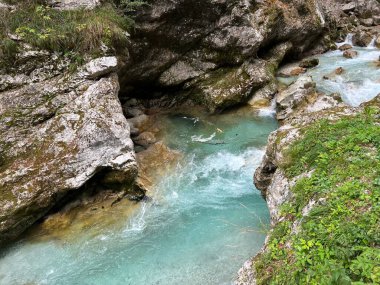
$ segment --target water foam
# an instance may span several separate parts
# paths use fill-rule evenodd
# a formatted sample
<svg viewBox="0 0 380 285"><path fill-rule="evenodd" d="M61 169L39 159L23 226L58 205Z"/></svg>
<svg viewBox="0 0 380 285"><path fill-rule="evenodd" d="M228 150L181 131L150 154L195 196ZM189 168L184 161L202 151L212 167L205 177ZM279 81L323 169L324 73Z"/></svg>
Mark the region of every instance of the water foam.
<svg viewBox="0 0 380 285"><path fill-rule="evenodd" d="M194 142L207 142L212 140L216 135L215 131L214 133L209 136L210 137L205 137L202 135L195 135L191 136L191 140Z"/></svg>

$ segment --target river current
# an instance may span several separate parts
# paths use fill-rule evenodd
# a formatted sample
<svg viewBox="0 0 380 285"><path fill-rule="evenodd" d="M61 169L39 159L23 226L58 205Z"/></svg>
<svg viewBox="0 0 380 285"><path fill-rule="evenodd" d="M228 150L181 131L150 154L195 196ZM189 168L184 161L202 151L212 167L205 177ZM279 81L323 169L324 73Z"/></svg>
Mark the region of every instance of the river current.
<svg viewBox="0 0 380 285"><path fill-rule="evenodd" d="M112 222L102 223L102 219L74 234L64 234L60 238L46 237L40 240L25 238L0 254L0 284L8 285L35 284L79 285L106 284L162 285L179 284L231 284L240 266L250 257L256 254L262 246L269 227L269 213L265 202L253 184L252 176L262 158L269 133L276 129L277 123L273 117L273 109L267 109L258 114L254 110L240 109L220 115L206 116L193 116L186 114L163 115L161 119L165 132L161 139L172 149L181 152L182 156L177 165L159 179L150 195L151 199L140 203L130 216L118 215L117 211L111 212ZM379 50L371 46L367 48L354 48L360 55L354 59L344 59L341 51L335 51L319 56L320 65L308 71L316 82L318 90L328 94L338 92L346 103L355 106L370 100L380 93L380 69L376 62L380 55ZM339 75L330 75L340 66L345 71ZM289 83L296 78L282 78L281 82Z"/></svg>

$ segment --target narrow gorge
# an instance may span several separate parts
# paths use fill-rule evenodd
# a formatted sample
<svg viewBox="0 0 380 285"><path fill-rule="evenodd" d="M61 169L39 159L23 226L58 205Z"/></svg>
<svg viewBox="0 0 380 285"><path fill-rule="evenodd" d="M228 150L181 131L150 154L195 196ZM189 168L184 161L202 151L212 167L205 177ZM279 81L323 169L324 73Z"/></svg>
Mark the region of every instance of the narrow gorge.
<svg viewBox="0 0 380 285"><path fill-rule="evenodd" d="M380 284L380 180L380 2L333 0L158 0L154 1L112 0L28 0L22 1L0 0L0 284L350 284Z"/></svg>

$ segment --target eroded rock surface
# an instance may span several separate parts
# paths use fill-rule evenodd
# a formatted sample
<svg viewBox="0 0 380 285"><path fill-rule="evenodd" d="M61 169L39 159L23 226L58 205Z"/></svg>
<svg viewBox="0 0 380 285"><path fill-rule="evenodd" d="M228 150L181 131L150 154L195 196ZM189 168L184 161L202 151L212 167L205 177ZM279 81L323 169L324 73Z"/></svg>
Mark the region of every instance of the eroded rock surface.
<svg viewBox="0 0 380 285"><path fill-rule="evenodd" d="M295 55L306 51L321 35L326 21L324 14L326 10L324 4L316 1L262 1L226 0L216 1L208 0L202 1L182 0L169 1L160 0L150 3L138 14L136 30L131 37L130 53L131 57L121 72L121 79L124 87L133 87L138 96L139 87L165 88L178 89L197 102L206 106L212 111L220 110L239 103L248 101L255 93L273 83L276 67L283 59L285 55Z"/></svg>
<svg viewBox="0 0 380 285"><path fill-rule="evenodd" d="M45 214L66 195L78 189L97 173L102 171L102 179L99 183L121 190L128 191L137 174L137 166L128 124L125 118L118 98L119 84L117 75L113 72L117 67L116 58L108 57L96 59L74 73L62 72L58 75L40 71L42 75L32 80L30 75L16 74L26 80L16 85L2 85L7 91L0 93L0 190L0 244L16 237L28 227ZM41 62L41 70L46 69Z"/></svg>

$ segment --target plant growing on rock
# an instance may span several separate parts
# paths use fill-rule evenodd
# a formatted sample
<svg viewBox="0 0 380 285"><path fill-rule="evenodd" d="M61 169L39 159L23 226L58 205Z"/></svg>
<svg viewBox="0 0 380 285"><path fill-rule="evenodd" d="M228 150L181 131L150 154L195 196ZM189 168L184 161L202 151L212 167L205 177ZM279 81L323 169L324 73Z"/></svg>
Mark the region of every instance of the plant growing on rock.
<svg viewBox="0 0 380 285"><path fill-rule="evenodd" d="M37 49L47 50L51 52L67 53L68 52L91 56L100 54L104 52L104 46L108 47L109 52L122 54L127 42L127 32L133 24L133 20L120 9L121 8L126 12L132 11L143 2L123 1L117 6L113 3L109 2L92 10L71 10L65 11L53 9L40 1L24 1L16 4L16 8L13 12L4 11L0 12L0 38L1 42L0 47L0 60L4 63L13 64L21 43L26 43Z"/></svg>
<svg viewBox="0 0 380 285"><path fill-rule="evenodd" d="M319 121L303 130L302 138L292 144L288 150L286 163L280 166L290 180L299 177L292 189L293 196L291 200L282 206L282 220L275 226L266 250L256 258L257 284L380 284L380 237L379 233L380 215L380 142L379 107L368 107L365 112L354 117L345 118L333 123L326 120ZM308 172L307 176L301 175Z"/></svg>

